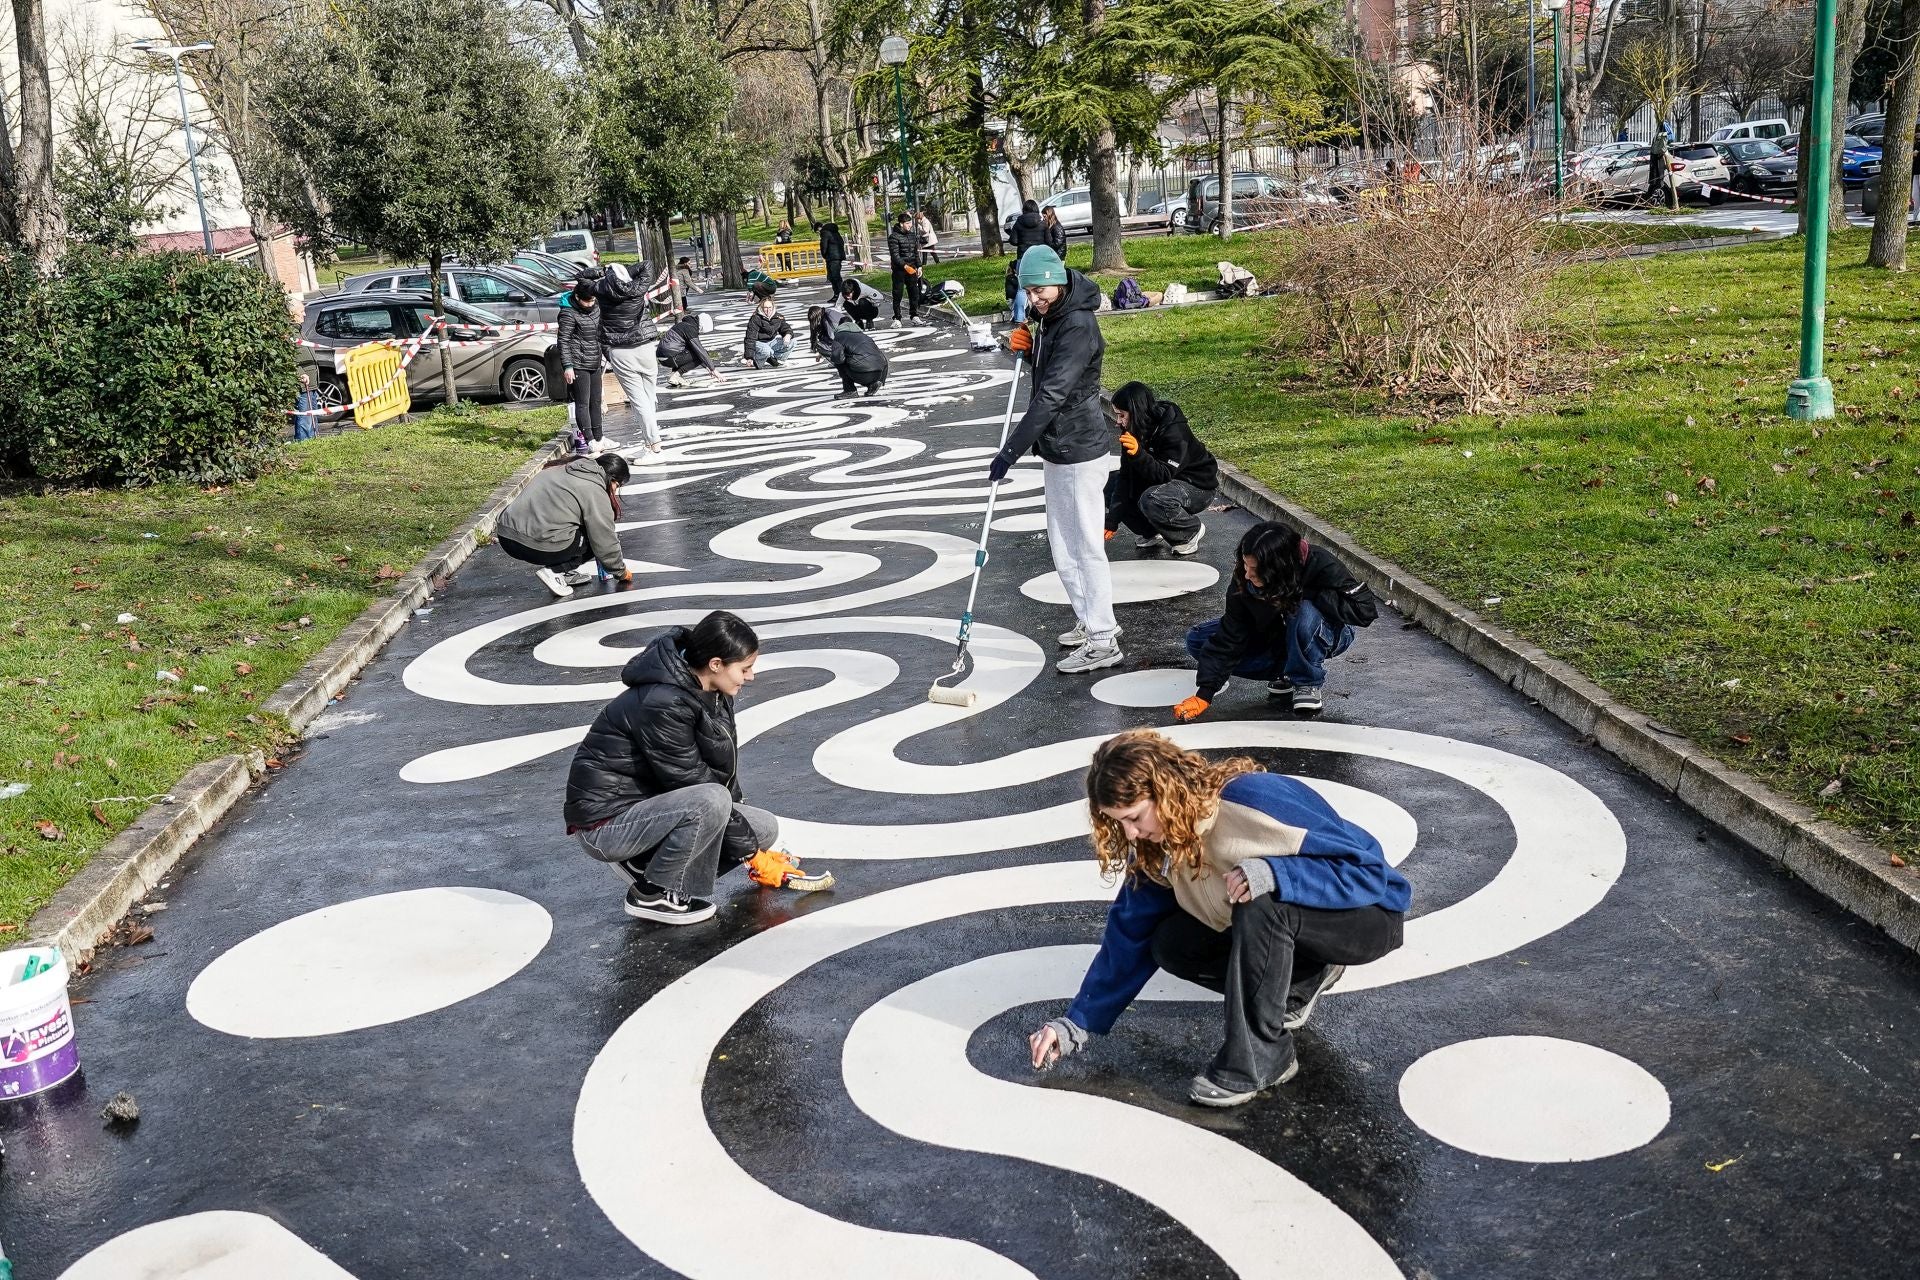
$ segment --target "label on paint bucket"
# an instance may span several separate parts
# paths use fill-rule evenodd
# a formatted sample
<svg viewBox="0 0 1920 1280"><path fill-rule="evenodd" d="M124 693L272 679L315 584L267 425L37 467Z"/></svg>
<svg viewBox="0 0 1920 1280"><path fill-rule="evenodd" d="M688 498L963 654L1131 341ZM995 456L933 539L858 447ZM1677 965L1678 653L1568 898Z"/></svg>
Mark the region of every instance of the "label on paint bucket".
<svg viewBox="0 0 1920 1280"><path fill-rule="evenodd" d="M59 1085L77 1072L79 1064L66 985L69 970L57 950L35 948L0 953L0 973L16 979L0 989L0 1100L31 1096ZM51 966L22 981L17 978L31 956L52 959Z"/></svg>

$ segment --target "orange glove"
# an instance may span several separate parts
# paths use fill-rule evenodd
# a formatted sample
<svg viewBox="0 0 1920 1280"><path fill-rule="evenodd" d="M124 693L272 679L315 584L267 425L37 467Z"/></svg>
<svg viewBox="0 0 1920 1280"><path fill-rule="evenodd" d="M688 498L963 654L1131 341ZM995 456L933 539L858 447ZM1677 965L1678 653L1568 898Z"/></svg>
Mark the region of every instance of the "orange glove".
<svg viewBox="0 0 1920 1280"><path fill-rule="evenodd" d="M1119 441L1125 453L1130 456L1136 455L1140 449L1136 437L1129 432L1124 432L1119 436Z"/></svg>
<svg viewBox="0 0 1920 1280"><path fill-rule="evenodd" d="M1176 719L1184 722L1195 720L1207 710L1210 704L1208 700L1196 694L1173 707L1173 714Z"/></svg>
<svg viewBox="0 0 1920 1280"><path fill-rule="evenodd" d="M1116 531L1112 529L1108 529L1104 531L1104 539L1111 541L1116 535Z"/></svg>
<svg viewBox="0 0 1920 1280"><path fill-rule="evenodd" d="M918 274L918 269L914 266L908 263L904 268L905 274L910 276Z"/></svg>
<svg viewBox="0 0 1920 1280"><path fill-rule="evenodd" d="M1018 353L1029 352L1033 346L1033 339L1030 330L1022 326L1012 330L1008 336L1008 345L1011 350Z"/></svg>

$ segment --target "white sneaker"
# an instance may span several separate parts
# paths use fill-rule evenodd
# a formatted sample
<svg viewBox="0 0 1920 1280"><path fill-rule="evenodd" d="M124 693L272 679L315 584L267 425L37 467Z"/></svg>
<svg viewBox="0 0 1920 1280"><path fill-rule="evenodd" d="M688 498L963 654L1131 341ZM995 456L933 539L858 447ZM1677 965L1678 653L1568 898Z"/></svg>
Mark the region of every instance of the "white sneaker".
<svg viewBox="0 0 1920 1280"><path fill-rule="evenodd" d="M1196 531L1192 538L1185 542L1171 546L1172 553L1177 556L1188 556L1197 551L1206 532L1206 527L1203 523Z"/></svg>
<svg viewBox="0 0 1920 1280"><path fill-rule="evenodd" d="M557 597L565 598L573 594L573 587L551 568L537 568L535 577Z"/></svg>
<svg viewBox="0 0 1920 1280"><path fill-rule="evenodd" d="M1119 664L1125 658L1115 638L1100 646L1090 640L1056 663L1056 668L1060 673L1079 674Z"/></svg>
<svg viewBox="0 0 1920 1280"><path fill-rule="evenodd" d="M561 581L570 587L576 588L593 584L598 578L597 566L587 565L560 575Z"/></svg>
<svg viewBox="0 0 1920 1280"><path fill-rule="evenodd" d="M1077 624L1072 630L1059 634L1057 638L1060 647L1077 648L1086 644L1090 638L1083 624ZM1113 635L1116 642L1124 629L1116 626Z"/></svg>
<svg viewBox="0 0 1920 1280"><path fill-rule="evenodd" d="M605 452L606 446L604 439L600 440L595 440L590 443L589 450L590 456L597 457L601 455Z"/></svg>

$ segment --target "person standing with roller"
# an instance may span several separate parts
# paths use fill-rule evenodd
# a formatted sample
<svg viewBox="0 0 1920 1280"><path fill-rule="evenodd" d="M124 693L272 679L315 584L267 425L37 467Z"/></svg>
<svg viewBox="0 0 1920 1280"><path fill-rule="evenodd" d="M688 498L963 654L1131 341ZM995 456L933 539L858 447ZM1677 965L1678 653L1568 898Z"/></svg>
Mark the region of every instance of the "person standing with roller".
<svg viewBox="0 0 1920 1280"><path fill-rule="evenodd" d="M1020 457L1032 449L1041 456L1048 538L1053 558L1077 624L1057 639L1072 651L1055 665L1061 673L1078 674L1120 664L1123 659L1113 608L1112 579L1105 551L1105 488L1114 442L1100 403L1104 342L1096 317L1101 297L1099 286L1078 272L1069 271L1052 249L1040 244L1026 251L1019 262L1019 283L1040 326L1038 340L1026 326L1013 329L1008 342L1018 357L1032 361L1034 384L1025 413L990 465L989 478L997 484Z"/></svg>

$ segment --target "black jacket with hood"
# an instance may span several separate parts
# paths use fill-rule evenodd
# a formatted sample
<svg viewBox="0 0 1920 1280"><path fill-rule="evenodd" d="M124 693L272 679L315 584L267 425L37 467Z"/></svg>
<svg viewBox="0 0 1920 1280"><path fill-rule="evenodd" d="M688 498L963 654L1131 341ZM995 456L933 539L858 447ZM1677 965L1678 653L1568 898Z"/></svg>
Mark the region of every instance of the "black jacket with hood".
<svg viewBox="0 0 1920 1280"><path fill-rule="evenodd" d="M821 226L819 233L820 253L823 261L830 263L844 261L847 255L845 241L836 224L826 223Z"/></svg>
<svg viewBox="0 0 1920 1280"><path fill-rule="evenodd" d="M1032 449L1045 461L1057 464L1085 463L1112 453L1116 439L1106 421L1100 398L1104 341L1096 317L1102 294L1097 284L1077 271L1069 271L1065 295L1043 316L1035 350L1025 358L1037 357L1027 409L1000 453L1011 463Z"/></svg>
<svg viewBox="0 0 1920 1280"><path fill-rule="evenodd" d="M791 339L793 331L788 321L777 312L771 316L765 316L757 308L748 316L743 341L743 354L749 358L753 356L755 343L772 343L782 336Z"/></svg>
<svg viewBox="0 0 1920 1280"><path fill-rule="evenodd" d="M654 275L649 263L640 262L627 269L629 277L624 281L612 270L606 271L597 284L599 307L603 314L601 324L602 341L607 349L630 349L654 342L658 339L658 329L650 314L650 304L646 296Z"/></svg>
<svg viewBox="0 0 1920 1280"><path fill-rule="evenodd" d="M1012 246L1017 260L1027 248L1048 243L1041 213L1024 211L1015 219L1012 230Z"/></svg>
<svg viewBox="0 0 1920 1280"><path fill-rule="evenodd" d="M904 227L896 225L888 232L886 241L892 269L898 270L909 265L917 267L921 264L921 247L919 237L910 224Z"/></svg>
<svg viewBox="0 0 1920 1280"><path fill-rule="evenodd" d="M702 689L682 650L690 629L676 626L627 662L620 676L627 688L599 713L574 755L567 780L564 816L570 830L593 826L644 799L696 785L714 783L726 786L737 802L743 797L737 778L738 754L733 698Z"/></svg>
<svg viewBox="0 0 1920 1280"><path fill-rule="evenodd" d="M1052 225L1045 225L1044 215L1042 219L1045 237L1045 243L1064 259L1067 250L1068 236L1066 227L1056 219Z"/></svg>
<svg viewBox="0 0 1920 1280"><path fill-rule="evenodd" d="M1281 651L1297 601L1263 598L1248 588L1243 569L1237 567L1230 582L1220 627L1199 656L1195 692L1210 702L1227 683L1231 672L1251 653ZM1335 556L1278 522L1267 522L1297 537L1298 552L1303 569L1300 599L1310 600L1331 626L1368 627L1377 617L1378 601L1369 588L1355 579Z"/></svg>
<svg viewBox="0 0 1920 1280"><path fill-rule="evenodd" d="M820 351L831 365L853 376L878 376L884 378L888 371L888 361L876 342L869 334L861 330L854 321L848 319L829 334Z"/></svg>
<svg viewBox="0 0 1920 1280"><path fill-rule="evenodd" d="M558 319L558 344L564 368L582 372L595 371L601 369L603 340L602 333L603 305L597 302L592 308L582 308L570 297L568 303L560 309Z"/></svg>
<svg viewBox="0 0 1920 1280"><path fill-rule="evenodd" d="M1206 446L1195 437L1179 405L1166 401L1156 401L1151 416L1131 421L1128 428L1139 446L1136 454L1122 454L1113 504L1107 514L1107 529L1117 529L1128 504L1137 502L1145 490L1175 479L1201 490L1212 490L1218 488L1218 464Z"/></svg>

